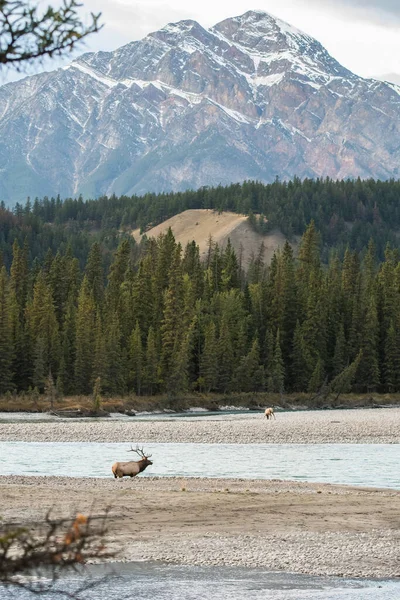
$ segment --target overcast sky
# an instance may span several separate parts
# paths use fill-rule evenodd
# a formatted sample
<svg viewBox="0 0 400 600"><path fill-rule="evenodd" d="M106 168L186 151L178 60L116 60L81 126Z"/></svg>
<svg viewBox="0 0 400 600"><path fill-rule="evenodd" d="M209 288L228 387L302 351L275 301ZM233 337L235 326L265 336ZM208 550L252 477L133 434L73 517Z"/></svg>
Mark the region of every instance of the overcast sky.
<svg viewBox="0 0 400 600"><path fill-rule="evenodd" d="M251 9L259 9L264 10L288 22L318 39L337 60L352 71L363 76L377 76L390 73L400 73L400 0L254 0L254 5L248 0L201 0L191 4L187 0L82 0L84 5L83 14L102 11L104 27L100 34L94 34L79 51L64 61L69 62L74 57L85 51L98 50L111 50L131 41L140 39L150 32L159 29L167 23L187 19L197 20L203 26L208 27L228 17L238 15ZM15 74L2 72L2 79L10 80L15 78ZM47 71L59 64L46 65ZM57 5L57 0L51 0L52 5Z"/></svg>

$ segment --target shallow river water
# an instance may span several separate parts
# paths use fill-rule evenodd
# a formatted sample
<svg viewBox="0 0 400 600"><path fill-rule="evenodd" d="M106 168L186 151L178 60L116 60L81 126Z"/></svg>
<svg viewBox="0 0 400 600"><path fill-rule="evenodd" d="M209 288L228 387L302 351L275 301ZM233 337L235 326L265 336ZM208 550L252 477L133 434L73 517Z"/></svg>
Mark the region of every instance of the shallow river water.
<svg viewBox="0 0 400 600"><path fill-rule="evenodd" d="M114 567L115 573L110 580L100 584L90 591L85 591L80 598L87 600L204 600L327 600L398 600L400 596L400 582L394 581L363 580L305 576L282 573L272 573L261 570L225 567L185 567L143 563L128 563ZM57 585L62 590L73 591L83 580L71 576L61 580ZM12 594L0 589L1 600L10 600L14 598L25 600L33 598L32 594L18 590ZM90 572L92 578L104 576L104 567L91 567ZM54 593L45 597L52 599L61 598L60 594Z"/></svg>
<svg viewBox="0 0 400 600"><path fill-rule="evenodd" d="M145 445L145 450L152 455L153 464L144 472L143 476L213 477L259 479L287 479L291 480L354 485L400 489L400 444L231 444L169 443L150 443ZM0 475L30 475L40 476L51 475L85 477L111 477L111 466L116 461L134 460L137 455L127 452L129 445L120 443L42 442L0 442Z"/></svg>

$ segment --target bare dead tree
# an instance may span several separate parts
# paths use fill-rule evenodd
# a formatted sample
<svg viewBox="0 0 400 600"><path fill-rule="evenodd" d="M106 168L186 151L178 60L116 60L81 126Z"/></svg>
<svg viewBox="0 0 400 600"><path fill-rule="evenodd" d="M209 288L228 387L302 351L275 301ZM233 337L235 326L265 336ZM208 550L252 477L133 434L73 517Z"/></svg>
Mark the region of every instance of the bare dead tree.
<svg viewBox="0 0 400 600"><path fill-rule="evenodd" d="M57 8L50 6L43 10L38 8L38 3L27 0L0 0L0 65L12 65L17 71L34 60L60 55L66 51L70 51L90 34L99 31L102 26L99 21L101 14L90 13L90 21L88 25L83 24L78 13L79 9L82 5L76 0L62 0L61 6Z"/></svg>
<svg viewBox="0 0 400 600"><path fill-rule="evenodd" d="M70 570L84 574L82 570L86 562L93 559L102 560L114 557L115 553L107 551L104 542L106 531L106 523L109 512L108 507L100 517L82 515L78 513L73 519L53 519L49 511L41 525L34 527L24 525L8 524L0 525L0 582L4 587L21 588L37 595L43 595L56 592L62 597L78 600L83 598L82 594L105 580L84 579L82 584L71 592L57 586L57 582L64 573Z"/></svg>

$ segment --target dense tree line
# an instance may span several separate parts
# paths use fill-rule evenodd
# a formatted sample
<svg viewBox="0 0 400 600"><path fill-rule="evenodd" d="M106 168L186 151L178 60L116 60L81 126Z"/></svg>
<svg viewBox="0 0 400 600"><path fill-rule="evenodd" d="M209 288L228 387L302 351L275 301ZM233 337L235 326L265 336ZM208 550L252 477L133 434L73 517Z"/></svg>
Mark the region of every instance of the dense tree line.
<svg viewBox="0 0 400 600"><path fill-rule="evenodd" d="M304 233L296 259L289 244L275 254L270 265L263 265L262 251L252 259L247 274L242 271L232 246L221 249L210 241L207 259L202 263L195 242L188 244L184 251L176 242L171 231L157 239L148 239L139 248L126 239L121 242L109 267L105 268L101 244L93 242L83 271L70 248L55 255L48 253L44 261L30 263L28 243L21 246L15 240L10 270L3 266L0 277L0 392L35 389L41 391L53 380L59 394L90 394L97 377L101 378L102 391L109 394L178 394L190 390L206 392L301 391L316 393L325 385L341 392L352 388L361 391L400 391L400 264L398 250L387 247L384 261L379 265L372 240L362 261L357 252L347 249L342 260L334 251L327 266L321 262L320 236L313 221Z"/></svg>
<svg viewBox="0 0 400 600"><path fill-rule="evenodd" d="M301 236L313 218L321 236L323 261L327 263L330 248L335 247L342 259L347 246L354 250L365 251L370 239L375 241L378 259L383 260L387 241L394 247L399 247L398 233L400 226L400 181L355 180L335 181L329 179L303 180L295 179L289 182L276 181L267 185L257 182L249 182L176 193L148 194L141 196L102 197L96 200L46 198L27 202L25 206L18 204L12 212L0 204L0 250L5 264L9 267L12 259L12 246L16 238L21 246L27 237L31 257L43 260L48 249L64 252L69 244L83 267L87 259L92 241L99 241L104 249L115 250L120 240L121 232L140 227L143 231L187 209L211 208L220 211L228 210L248 215L255 229L265 232L277 227L291 240L295 236Z"/></svg>

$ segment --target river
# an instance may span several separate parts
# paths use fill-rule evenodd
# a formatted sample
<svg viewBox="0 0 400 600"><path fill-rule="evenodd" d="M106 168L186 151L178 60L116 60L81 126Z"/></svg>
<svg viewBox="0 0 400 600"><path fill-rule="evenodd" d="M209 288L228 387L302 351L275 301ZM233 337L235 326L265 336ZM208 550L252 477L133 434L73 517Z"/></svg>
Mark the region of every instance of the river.
<svg viewBox="0 0 400 600"><path fill-rule="evenodd" d="M256 479L279 479L400 489L400 444L212 444L190 443L150 443L145 445L145 450L152 455L153 464L144 472L144 476L214 477ZM135 460L136 454L127 452L129 445L121 443L69 442L19 442L0 442L0 475L11 475L97 477L111 477L111 464L117 461Z"/></svg>

